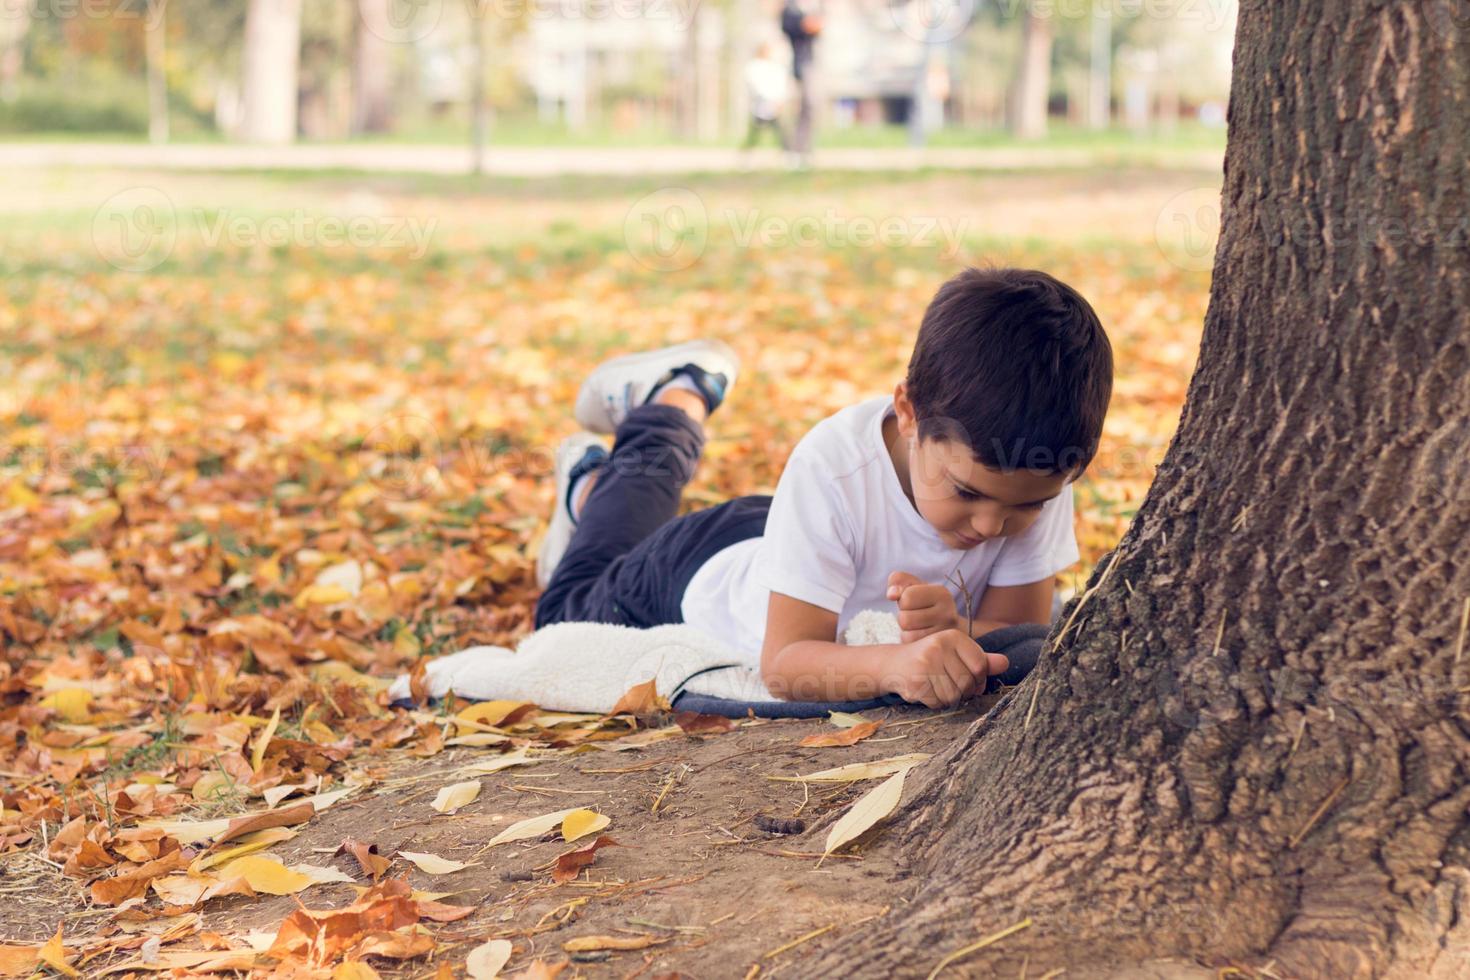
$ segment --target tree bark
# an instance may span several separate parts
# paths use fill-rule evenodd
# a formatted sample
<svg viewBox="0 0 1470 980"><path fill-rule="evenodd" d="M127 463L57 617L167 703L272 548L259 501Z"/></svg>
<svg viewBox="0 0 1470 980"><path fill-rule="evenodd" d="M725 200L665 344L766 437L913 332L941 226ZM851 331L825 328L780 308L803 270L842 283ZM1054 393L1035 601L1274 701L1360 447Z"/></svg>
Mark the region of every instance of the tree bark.
<svg viewBox="0 0 1470 980"><path fill-rule="evenodd" d="M297 125L301 14L301 0L249 0L246 18L243 58L242 108L241 138L247 141L282 144L294 141Z"/></svg>
<svg viewBox="0 0 1470 980"><path fill-rule="evenodd" d="M904 802L879 841L905 863L915 889L865 942L829 948L806 976L924 976L943 955L1029 916L1033 925L947 968L959 975L1034 976L1065 967L1069 976L1136 976L1140 964L1166 958L1212 968L1264 968L1277 978L1456 978L1470 975L1470 561L1470 163L1470 27L1440 3L1279 0L1254 4L1238 24L1220 239L1200 356L1177 434L1135 521L1054 630L1039 669L958 742L909 776Z"/></svg>
<svg viewBox="0 0 1470 980"><path fill-rule="evenodd" d="M166 52L166 0L149 0L146 8L147 16L144 24L145 40L146 80L149 110L149 138L152 143L159 144L168 142L170 134L165 66Z"/></svg>
<svg viewBox="0 0 1470 980"><path fill-rule="evenodd" d="M1019 62L1014 96L1013 133L1021 139L1040 139L1047 133L1047 110L1050 85L1050 69L1053 41L1053 32L1050 19L1032 10L1028 3L1023 25L1021 58Z"/></svg>
<svg viewBox="0 0 1470 980"><path fill-rule="evenodd" d="M352 67L353 92L352 131L354 135L385 132L389 129L391 121L390 81L392 45L381 33L370 29L368 24L389 24L389 6L392 0L358 0L360 16L355 20ZM478 23L478 19L472 18L472 23Z"/></svg>

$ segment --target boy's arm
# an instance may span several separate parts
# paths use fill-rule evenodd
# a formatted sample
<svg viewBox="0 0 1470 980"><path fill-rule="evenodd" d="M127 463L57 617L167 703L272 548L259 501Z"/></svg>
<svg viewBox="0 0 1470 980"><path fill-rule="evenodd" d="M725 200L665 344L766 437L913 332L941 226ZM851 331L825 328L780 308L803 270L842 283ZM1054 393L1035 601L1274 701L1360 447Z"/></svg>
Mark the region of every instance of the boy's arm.
<svg viewBox="0 0 1470 980"><path fill-rule="evenodd" d="M861 700L887 693L882 683L882 669L885 661L890 664L901 645L870 645L851 647L835 642L838 613L773 591L770 595L761 661L761 675L772 694L784 700L807 701Z"/></svg>
<svg viewBox="0 0 1470 980"><path fill-rule="evenodd" d="M995 629L1022 623L1035 623L1044 625L1050 622L1054 588L1054 577L1049 577L1040 581L1014 586L988 586L981 595L970 634L977 638Z"/></svg>

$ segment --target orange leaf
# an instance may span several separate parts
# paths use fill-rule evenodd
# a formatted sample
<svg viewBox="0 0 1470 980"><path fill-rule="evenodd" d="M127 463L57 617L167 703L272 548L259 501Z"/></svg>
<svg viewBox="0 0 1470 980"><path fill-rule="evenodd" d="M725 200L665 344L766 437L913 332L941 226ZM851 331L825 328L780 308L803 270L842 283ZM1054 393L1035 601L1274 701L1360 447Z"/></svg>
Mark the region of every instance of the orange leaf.
<svg viewBox="0 0 1470 980"><path fill-rule="evenodd" d="M605 846L623 846L607 835L600 835L592 844L585 848L564 853L557 858L552 874L553 882L564 883L575 879L583 868L590 866L595 860L595 854L598 849Z"/></svg>
<svg viewBox="0 0 1470 980"><path fill-rule="evenodd" d="M215 840L213 847L217 847L229 841L258 830L303 823L311 819L315 812L315 806L310 801L300 803L284 809L266 811L231 821L224 832Z"/></svg>
<svg viewBox="0 0 1470 980"><path fill-rule="evenodd" d="M349 853L356 859L363 872L368 875L376 882L388 869L391 864L391 859L380 854L376 844L369 844L349 838L343 840L335 854Z"/></svg>
<svg viewBox="0 0 1470 980"><path fill-rule="evenodd" d="M850 746L873 735L882 723L878 721L864 721L837 732L813 734L801 739L799 743L801 746L812 747Z"/></svg>
<svg viewBox="0 0 1470 980"><path fill-rule="evenodd" d="M663 707L667 707L667 702L658 696L655 677L630 688L622 695L609 714L613 715L628 713L637 716L651 714Z"/></svg>

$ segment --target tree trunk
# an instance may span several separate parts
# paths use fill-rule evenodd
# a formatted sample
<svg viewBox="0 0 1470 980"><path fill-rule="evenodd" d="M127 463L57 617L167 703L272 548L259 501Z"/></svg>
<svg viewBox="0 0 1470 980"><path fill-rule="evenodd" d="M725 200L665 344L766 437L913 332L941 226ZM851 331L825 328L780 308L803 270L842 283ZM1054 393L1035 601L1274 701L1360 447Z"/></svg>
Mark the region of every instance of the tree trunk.
<svg viewBox="0 0 1470 980"><path fill-rule="evenodd" d="M170 133L165 68L166 0L149 0L144 26L146 80L149 110L149 138L152 143L159 144L168 142Z"/></svg>
<svg viewBox="0 0 1470 980"><path fill-rule="evenodd" d="M1013 133L1021 139L1039 139L1047 134L1047 105L1050 86L1050 67L1053 39L1052 26L1049 17L1034 12L1028 3L1023 26L1021 55L1014 92Z"/></svg>
<svg viewBox="0 0 1470 980"><path fill-rule="evenodd" d="M242 108L241 138L249 142L291 143L296 135L298 100L298 71L300 52L301 0L249 0L246 18L243 59Z"/></svg>
<svg viewBox="0 0 1470 980"><path fill-rule="evenodd" d="M1276 0L1239 19L1219 243L1200 357L1177 435L1133 524L1064 613L1038 669L967 736L909 776L904 802L879 841L906 863L915 887L865 942L831 947L806 976L924 976L943 955L1029 916L1034 924L953 965L956 974L1017 977L1067 967L1069 977L1133 975L1142 962L1169 957L1206 967L1264 968L1278 978L1458 978L1470 975L1470 561L1470 223L1470 27L1441 5L1362 0Z"/></svg>
<svg viewBox="0 0 1470 980"><path fill-rule="evenodd" d="M391 43L380 33L370 29L368 24L389 24L389 8L392 0L358 0L360 13L354 28L352 71L353 99L351 130L354 135L387 132L391 121L390 95Z"/></svg>
<svg viewBox="0 0 1470 980"><path fill-rule="evenodd" d="M486 72L487 60L485 31L487 26L478 10L471 13L470 24L472 34L473 56L470 99L471 111L472 172L477 175L484 174L486 143L488 138L489 116L486 89Z"/></svg>

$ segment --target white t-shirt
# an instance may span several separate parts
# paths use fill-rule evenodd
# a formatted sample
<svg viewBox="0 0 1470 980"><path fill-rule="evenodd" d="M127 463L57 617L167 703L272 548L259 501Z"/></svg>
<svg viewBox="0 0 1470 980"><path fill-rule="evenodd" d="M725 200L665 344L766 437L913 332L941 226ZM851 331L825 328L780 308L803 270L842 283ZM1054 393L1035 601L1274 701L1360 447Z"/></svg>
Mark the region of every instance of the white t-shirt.
<svg viewBox="0 0 1470 980"><path fill-rule="evenodd" d="M775 119L787 97L787 85L788 69L772 59L757 58L746 64L745 77L749 94L752 114L761 119Z"/></svg>
<svg viewBox="0 0 1470 980"><path fill-rule="evenodd" d="M682 598L683 620L749 656L751 665L759 666L770 592L775 591L838 613L836 641L856 614L865 609L896 611L896 604L885 596L891 571L905 570L930 583L948 583L961 615L966 607L956 583L962 576L977 605L984 585L1011 586L1046 580L1080 558L1073 526L1072 486L1044 504L1036 521L1019 535L989 540L970 550L951 548L917 511L903 491L883 437L882 420L894 412L891 394L849 406L815 425L796 445L777 484L763 535L734 544L713 555L696 571Z"/></svg>

